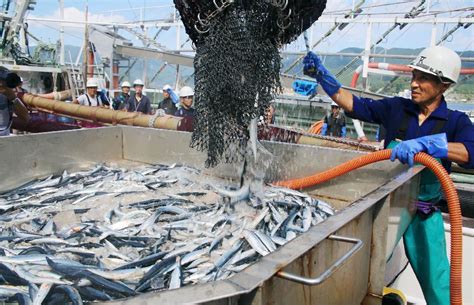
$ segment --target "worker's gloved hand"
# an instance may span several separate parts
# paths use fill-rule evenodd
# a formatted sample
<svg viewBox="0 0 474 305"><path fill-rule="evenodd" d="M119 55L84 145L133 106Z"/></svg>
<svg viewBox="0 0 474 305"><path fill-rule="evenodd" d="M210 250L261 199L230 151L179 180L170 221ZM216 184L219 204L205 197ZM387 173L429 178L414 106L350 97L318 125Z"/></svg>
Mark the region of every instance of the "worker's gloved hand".
<svg viewBox="0 0 474 305"><path fill-rule="evenodd" d="M408 163L410 167L414 165L414 155L420 152L425 152L433 157L438 158L447 158L448 154L448 145L447 138L445 132L440 134L430 135L402 142L393 149L392 148L391 161L398 159L404 164Z"/></svg>
<svg viewBox="0 0 474 305"><path fill-rule="evenodd" d="M168 94L169 92L170 97L172 100L174 104L178 104L179 102L179 98L177 94L170 88L168 89L167 90Z"/></svg>
<svg viewBox="0 0 474 305"><path fill-rule="evenodd" d="M341 129L341 137L346 137L347 133L347 129L346 126L343 126Z"/></svg>
<svg viewBox="0 0 474 305"><path fill-rule="evenodd" d="M321 135L326 136L327 132L328 125L326 124L328 123L324 123L321 130Z"/></svg>
<svg viewBox="0 0 474 305"><path fill-rule="evenodd" d="M304 67L304 74L314 78L320 83L326 93L330 96L334 95L341 87L341 84L332 73L329 72L322 63L320 59L316 54L312 52L308 52L308 54L304 57L303 61Z"/></svg>

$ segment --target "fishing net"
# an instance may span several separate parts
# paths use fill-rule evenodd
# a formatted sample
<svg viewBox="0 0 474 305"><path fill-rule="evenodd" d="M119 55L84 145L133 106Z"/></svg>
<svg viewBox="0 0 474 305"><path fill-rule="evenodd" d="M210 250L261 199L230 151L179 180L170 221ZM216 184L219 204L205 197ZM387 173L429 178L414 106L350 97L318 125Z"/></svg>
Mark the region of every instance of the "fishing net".
<svg viewBox="0 0 474 305"><path fill-rule="evenodd" d="M191 146L207 152L206 166L216 166L222 159L226 162L234 162L243 158L249 137L248 127L252 119L265 116L275 93L281 88L279 75L281 63L279 47L293 40L313 23L321 14L326 4L325 0L296 1L274 0L174 0L175 6L179 11L188 34L196 46L196 55L194 60L195 76L195 107L197 112L194 124Z"/></svg>

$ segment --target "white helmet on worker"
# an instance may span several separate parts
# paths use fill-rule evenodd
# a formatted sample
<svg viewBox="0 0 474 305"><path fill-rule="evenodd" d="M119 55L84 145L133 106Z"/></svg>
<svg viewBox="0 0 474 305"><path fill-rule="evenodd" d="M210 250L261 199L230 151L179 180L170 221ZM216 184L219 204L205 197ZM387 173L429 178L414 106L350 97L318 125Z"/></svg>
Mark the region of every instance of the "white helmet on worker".
<svg viewBox="0 0 474 305"><path fill-rule="evenodd" d="M122 81L121 88L126 87L130 88L131 86L129 82L128 81L124 81L123 83Z"/></svg>
<svg viewBox="0 0 474 305"><path fill-rule="evenodd" d="M182 97L190 96L194 96L194 92L192 88L188 86L185 86L181 88L179 92L179 96Z"/></svg>
<svg viewBox="0 0 474 305"><path fill-rule="evenodd" d="M336 102L332 101L331 103L331 107L340 107Z"/></svg>
<svg viewBox="0 0 474 305"><path fill-rule="evenodd" d="M144 82L140 79L136 79L133 83L134 88L136 86L144 86Z"/></svg>
<svg viewBox="0 0 474 305"><path fill-rule="evenodd" d="M166 84L164 85L162 90L165 91L170 90L168 89L172 89L172 87L170 85Z"/></svg>
<svg viewBox="0 0 474 305"><path fill-rule="evenodd" d="M414 69L437 76L443 81L454 83L458 81L461 68L461 60L458 54L448 48L441 46L432 46L423 50L409 66Z"/></svg>
<svg viewBox="0 0 474 305"><path fill-rule="evenodd" d="M98 88L98 83L96 79L92 78L90 79L88 79L86 85L87 88Z"/></svg>

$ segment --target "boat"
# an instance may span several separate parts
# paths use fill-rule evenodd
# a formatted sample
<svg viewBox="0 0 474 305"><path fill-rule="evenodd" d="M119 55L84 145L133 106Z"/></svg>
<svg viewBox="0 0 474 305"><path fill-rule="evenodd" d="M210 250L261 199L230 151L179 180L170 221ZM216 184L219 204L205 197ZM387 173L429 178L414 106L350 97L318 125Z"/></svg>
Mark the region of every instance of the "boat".
<svg viewBox="0 0 474 305"><path fill-rule="evenodd" d="M162 122L155 116L146 117L139 125L146 128L119 126L123 121L106 120L98 121L96 117L80 116L72 110L58 111L53 103L62 103L64 109L72 108L54 94L69 90L72 99L83 93L86 78L97 78L112 96L119 92L119 85L139 63L155 61L155 65L144 65L140 74L145 80L147 93L159 100L162 84L171 83L174 89L193 84L193 64L195 49L192 43L205 28L195 28L194 24L205 25L203 18L232 4L232 1L193 1L190 8L185 8L186 1L175 1L183 16L189 12L192 16L182 21L171 0L162 8L138 8L141 17L133 22L112 22L96 20L74 20L78 24L85 24L86 36L80 50L74 57L67 52L64 39L59 39L59 50L44 45L38 51L42 60L36 61L28 54L29 40L34 40L32 23L41 22L61 28L63 32L72 24L71 20L30 16L29 12L42 4L27 0L15 1L4 0L4 7L10 7L0 17L2 24L2 38L13 37L11 45L2 45L0 64L21 75L29 92L31 104L34 109L32 124L26 125L15 121L15 128L25 132L49 132L36 135L27 134L17 139L0 139L1 143L13 150L8 159L1 161L7 167L20 161L14 152L21 149L20 144L31 147L34 141L43 141L37 151L43 152L32 161L49 166L31 168L31 162L20 163L22 175L0 185L3 190L37 175L52 174L59 170L58 164L65 163L76 169L84 159L73 149L78 140L90 144L94 153L86 155L87 162L108 161L118 159L143 163L156 162L179 162L174 153L188 154L196 158L193 162L202 161L202 156L187 147L190 134L160 129L178 130L178 121L173 121L172 127L157 123L160 130L149 130L156 122ZM270 147L277 147L283 151L281 166L292 170L291 176L306 174L323 168L322 164L314 164L312 160L323 159L329 167L354 156L379 149L380 144L362 143L357 140L359 136L351 126L351 139L326 137L308 132L308 127L321 118L330 105L327 95L320 90L311 96L297 95L291 88L295 80L314 81L301 74L301 59L309 49L314 49L329 62L339 59L342 64L331 67L338 76L346 79L347 89L359 96L379 98L398 93L397 84L407 80L406 64L413 59L415 50L403 55L383 46L389 40L402 39L410 27L429 25L430 31L421 31L426 42L424 46L445 43L456 47L456 37L472 30L473 16L463 11L431 11L431 1L406 2L392 12L393 4L387 1L376 7L365 1L353 2L349 7L333 8L312 25L316 17L308 13L298 33L289 31L285 35L285 42L304 32L291 45L281 50L283 67L280 76L283 91L274 100L277 111L276 123L260 130L260 137ZM396 252L401 259L394 266L391 274L385 272L385 262L381 257L391 251L396 238L392 234L400 227L400 217L395 216L386 224L392 239L383 241L391 246L375 257L382 269L367 270L367 264L375 262L367 255L374 252L366 247L349 269L359 270L364 279L359 282L363 293L352 291L359 287L348 284L347 277L355 273L346 268L323 288L307 289L315 300L321 300L315 294L333 293L337 290L348 305L353 301L350 296L357 295L356 302L381 297L383 285L389 285L400 290L407 296L408 304L421 305L425 302L412 272L403 259L403 251ZM348 224L341 230L348 233L352 222L358 221L354 210L363 205L363 200L371 206L363 212L373 213L376 205L384 206L386 196L404 196L402 188L412 186L415 173L388 165L376 168L400 179L400 183L384 176L383 183L367 173L383 174L376 171L363 172L365 183L357 186L360 190L344 189L328 184L318 191L335 202L339 200L350 216L339 223L332 224L325 236L304 237L292 257L300 256L309 251L313 263L316 257L321 258L328 249L326 237ZM218 283L207 297L197 288L185 289L183 294L172 292L149 295L150 300L170 300L177 297L187 300L209 302L213 299L231 301L242 296L278 303L278 297L285 301L285 289L300 287L277 278L269 271L266 277L259 277L259 269L275 263L269 260L242 273L235 282ZM466 215L464 219L464 304L474 305L474 295L468 284L474 282L472 261L474 240L472 216ZM335 52L326 49L352 35L364 43L361 48ZM355 226L367 245L373 232L379 246L384 245L378 232L363 229L361 224ZM300 259L289 268L293 271L303 270L307 275L316 275L308 261ZM169 10L169 14L156 20L146 20L144 12L151 9ZM296 119L284 107L306 107L309 117ZM81 130L80 120L93 121L107 127L90 130ZM456 184L467 202L472 194L472 185ZM373 141L377 126L364 124L364 131ZM462 55L466 69L472 69L472 55ZM160 138L157 143L143 143L136 139L153 137ZM302 158L300 162L289 164L290 153L295 153ZM302 10L301 1L293 1L296 17ZM360 218L370 228L377 219L368 219L366 214ZM446 212L446 238L450 241L449 216ZM349 288L346 293L334 287L339 281ZM280 255L275 255L275 261L291 263ZM104 144L93 141L98 135L107 140ZM334 297L326 304L342 304L340 300ZM312 246L321 245L311 250L303 244L312 240ZM60 139L64 146L52 147L56 139ZM155 81L166 73L171 73L164 81ZM177 152L168 147L166 140L176 146ZM188 124L183 124L181 131L191 131ZM53 94L49 102L40 94ZM474 110L466 112L474 123ZM274 177L280 177L285 174L275 169ZM357 180L354 175L342 180L351 185L350 178ZM59 1L59 11L64 13L63 1ZM473 74L466 70L466 82ZM136 147L147 147L147 152L139 151ZM170 28L176 36L165 34ZM333 197L341 191L343 199ZM310 168L303 168L302 163L311 164ZM171 38L176 39L171 43L165 43ZM286 1L273 1L283 5ZM376 285L369 287L372 279ZM295 296L294 289L288 296ZM73 154L71 160L64 159ZM462 15L453 17L454 12ZM51 160L53 155L60 159ZM50 57L56 51L57 57ZM168 159L164 155L174 156Z"/></svg>

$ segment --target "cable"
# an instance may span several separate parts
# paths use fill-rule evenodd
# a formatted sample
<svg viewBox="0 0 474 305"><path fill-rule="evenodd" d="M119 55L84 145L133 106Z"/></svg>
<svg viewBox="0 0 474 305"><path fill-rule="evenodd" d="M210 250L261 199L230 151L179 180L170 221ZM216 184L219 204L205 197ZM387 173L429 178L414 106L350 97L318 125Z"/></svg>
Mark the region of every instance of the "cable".
<svg viewBox="0 0 474 305"><path fill-rule="evenodd" d="M361 6L360 9L364 10L369 8L380 7L390 6L395 5L409 3L418 2L418 0L414 0L412 1L404 1L388 3L383 4L373 5ZM335 10L337 11L333 11L325 12L325 15L329 14L333 14L333 12L343 12L346 10Z"/></svg>

